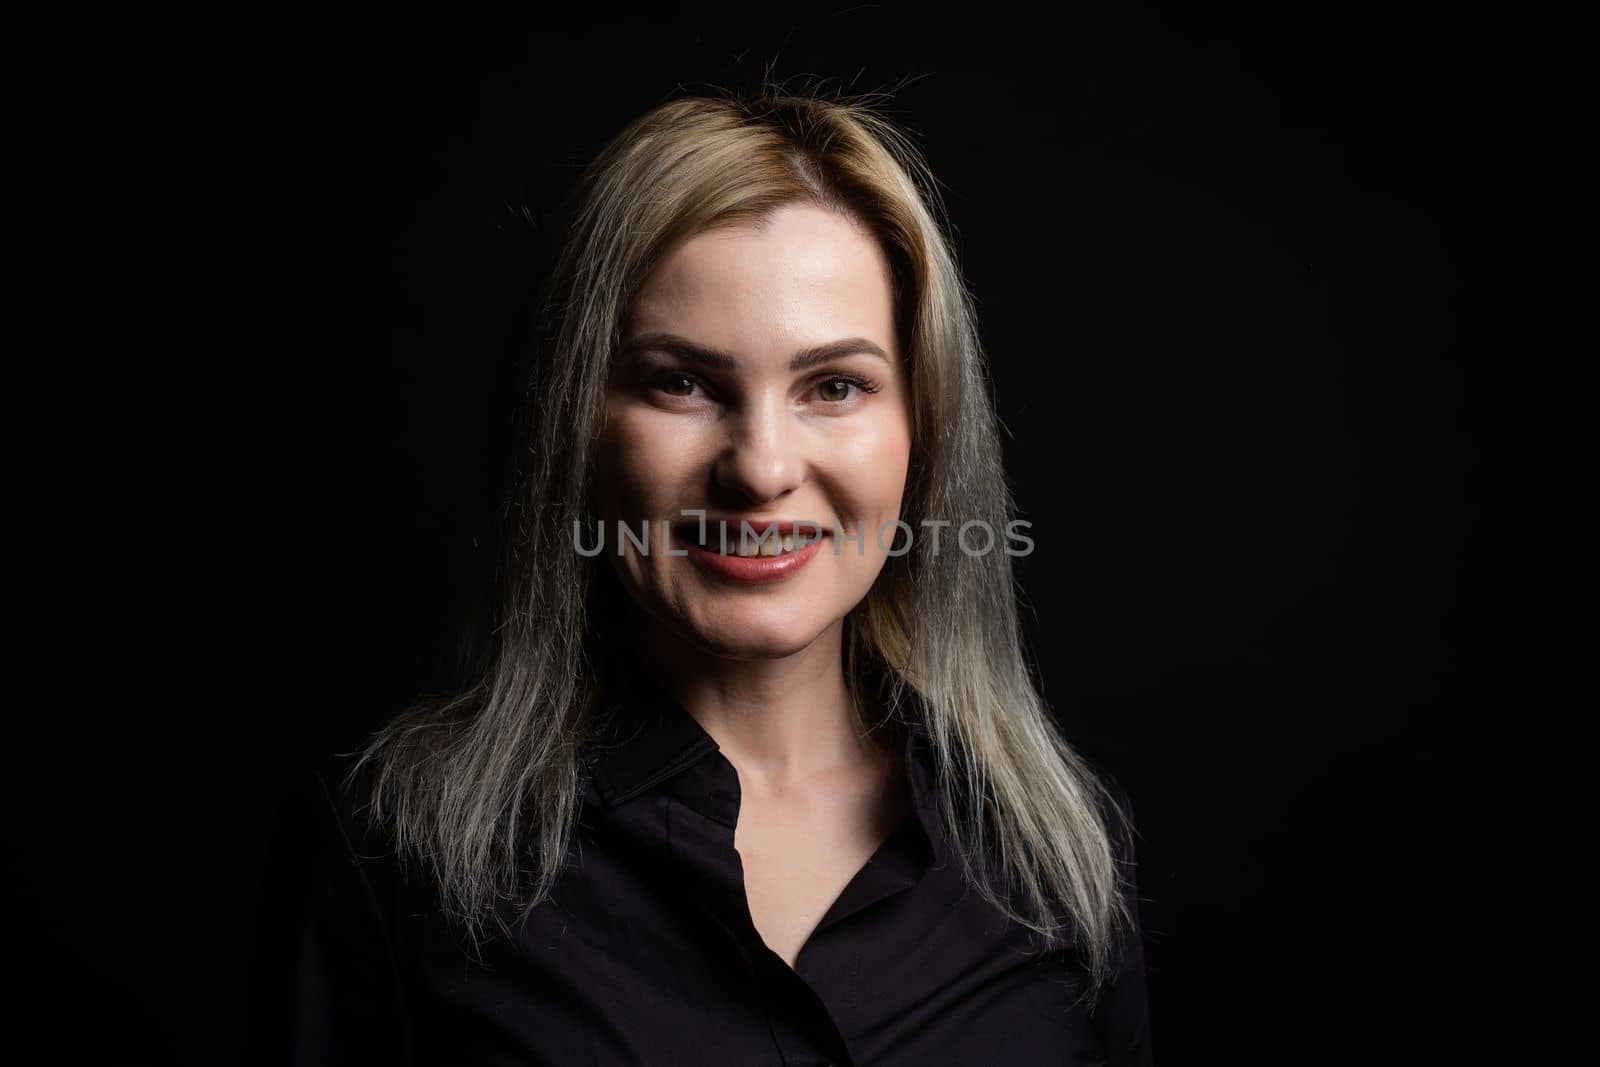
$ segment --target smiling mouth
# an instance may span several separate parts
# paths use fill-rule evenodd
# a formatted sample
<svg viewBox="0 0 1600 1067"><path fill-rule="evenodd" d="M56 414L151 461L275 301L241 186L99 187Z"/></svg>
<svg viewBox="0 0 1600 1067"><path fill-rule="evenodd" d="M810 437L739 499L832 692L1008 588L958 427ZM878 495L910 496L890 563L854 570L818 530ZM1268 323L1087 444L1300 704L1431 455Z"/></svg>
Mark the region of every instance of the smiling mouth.
<svg viewBox="0 0 1600 1067"><path fill-rule="evenodd" d="M698 525L691 524L673 528L674 539L680 543L696 547L713 554L749 558L775 557L795 553L828 536L828 532L806 528L784 533L758 531L754 534L741 538L739 531L730 525L725 536L720 536L716 524L707 524L703 540Z"/></svg>

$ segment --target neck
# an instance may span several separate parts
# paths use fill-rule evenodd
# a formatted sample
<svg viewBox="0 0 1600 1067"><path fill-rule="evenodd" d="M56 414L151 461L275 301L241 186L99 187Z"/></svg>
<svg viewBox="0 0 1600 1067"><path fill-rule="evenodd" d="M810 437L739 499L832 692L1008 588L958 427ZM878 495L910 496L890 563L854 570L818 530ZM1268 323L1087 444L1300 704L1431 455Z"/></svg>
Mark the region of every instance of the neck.
<svg viewBox="0 0 1600 1067"><path fill-rule="evenodd" d="M783 657L738 660L719 656L695 647L656 626L632 629L631 645L655 677L716 742L748 783L776 790L818 774L847 769L882 757L872 740L863 735L844 676L842 660L843 620L839 620L801 650Z"/></svg>

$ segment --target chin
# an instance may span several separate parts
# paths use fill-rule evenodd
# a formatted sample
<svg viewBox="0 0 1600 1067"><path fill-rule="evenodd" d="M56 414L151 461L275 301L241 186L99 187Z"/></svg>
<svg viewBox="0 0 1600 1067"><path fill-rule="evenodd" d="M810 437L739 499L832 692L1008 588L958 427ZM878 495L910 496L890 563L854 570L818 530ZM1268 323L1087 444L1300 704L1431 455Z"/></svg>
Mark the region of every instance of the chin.
<svg viewBox="0 0 1600 1067"><path fill-rule="evenodd" d="M808 612L803 616L794 612L720 610L693 622L689 627L694 642L708 651L725 658L747 660L783 658L800 652L812 643L835 620L812 618Z"/></svg>

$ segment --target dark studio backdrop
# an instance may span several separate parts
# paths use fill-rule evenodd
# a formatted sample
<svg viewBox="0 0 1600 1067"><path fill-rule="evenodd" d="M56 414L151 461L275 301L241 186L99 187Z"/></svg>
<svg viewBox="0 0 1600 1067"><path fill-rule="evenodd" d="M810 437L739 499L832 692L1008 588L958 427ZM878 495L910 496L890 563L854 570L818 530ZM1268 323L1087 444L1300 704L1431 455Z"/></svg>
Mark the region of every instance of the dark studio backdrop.
<svg viewBox="0 0 1600 1067"><path fill-rule="evenodd" d="M13 460L11 693L5 799L11 1030L65 1052L162 1063L225 1062L251 995L251 931L278 903L259 892L281 789L312 755L352 747L417 691L449 684L458 629L488 580L525 316L553 247L554 210L580 167L621 124L676 89L822 77L847 90L892 90L889 112L913 130L941 181L990 358L1015 495L1038 546L1018 571L1040 681L1073 740L1124 782L1136 802L1157 1056L1165 1063L1543 1062L1577 1033L1585 983L1570 970L1587 905L1576 804L1591 646L1587 430L1592 374L1572 318L1585 279L1580 164L1592 135L1592 100L1571 27L1524 7L1181 6L961 12L840 3L769 12L667 6L371 17L103 12L14 24L4 43L11 215L6 236L7 428Z"/></svg>

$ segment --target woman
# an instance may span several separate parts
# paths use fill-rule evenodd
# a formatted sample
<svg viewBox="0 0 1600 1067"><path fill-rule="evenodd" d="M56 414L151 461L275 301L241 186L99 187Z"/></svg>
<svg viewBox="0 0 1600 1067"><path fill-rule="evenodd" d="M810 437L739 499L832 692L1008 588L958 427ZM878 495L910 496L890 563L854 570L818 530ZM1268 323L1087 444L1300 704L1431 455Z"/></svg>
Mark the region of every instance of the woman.
<svg viewBox="0 0 1600 1067"><path fill-rule="evenodd" d="M1150 1054L1126 804L1059 737L1023 663L1009 559L1017 544L972 311L942 229L934 183L911 144L864 105L766 93L756 98L680 98L657 107L619 133L580 178L569 235L551 283L496 626L474 685L451 699L414 707L378 733L355 762L317 775L321 844L297 944L296 1053L301 1062L841 1064L1148 1063Z"/></svg>

